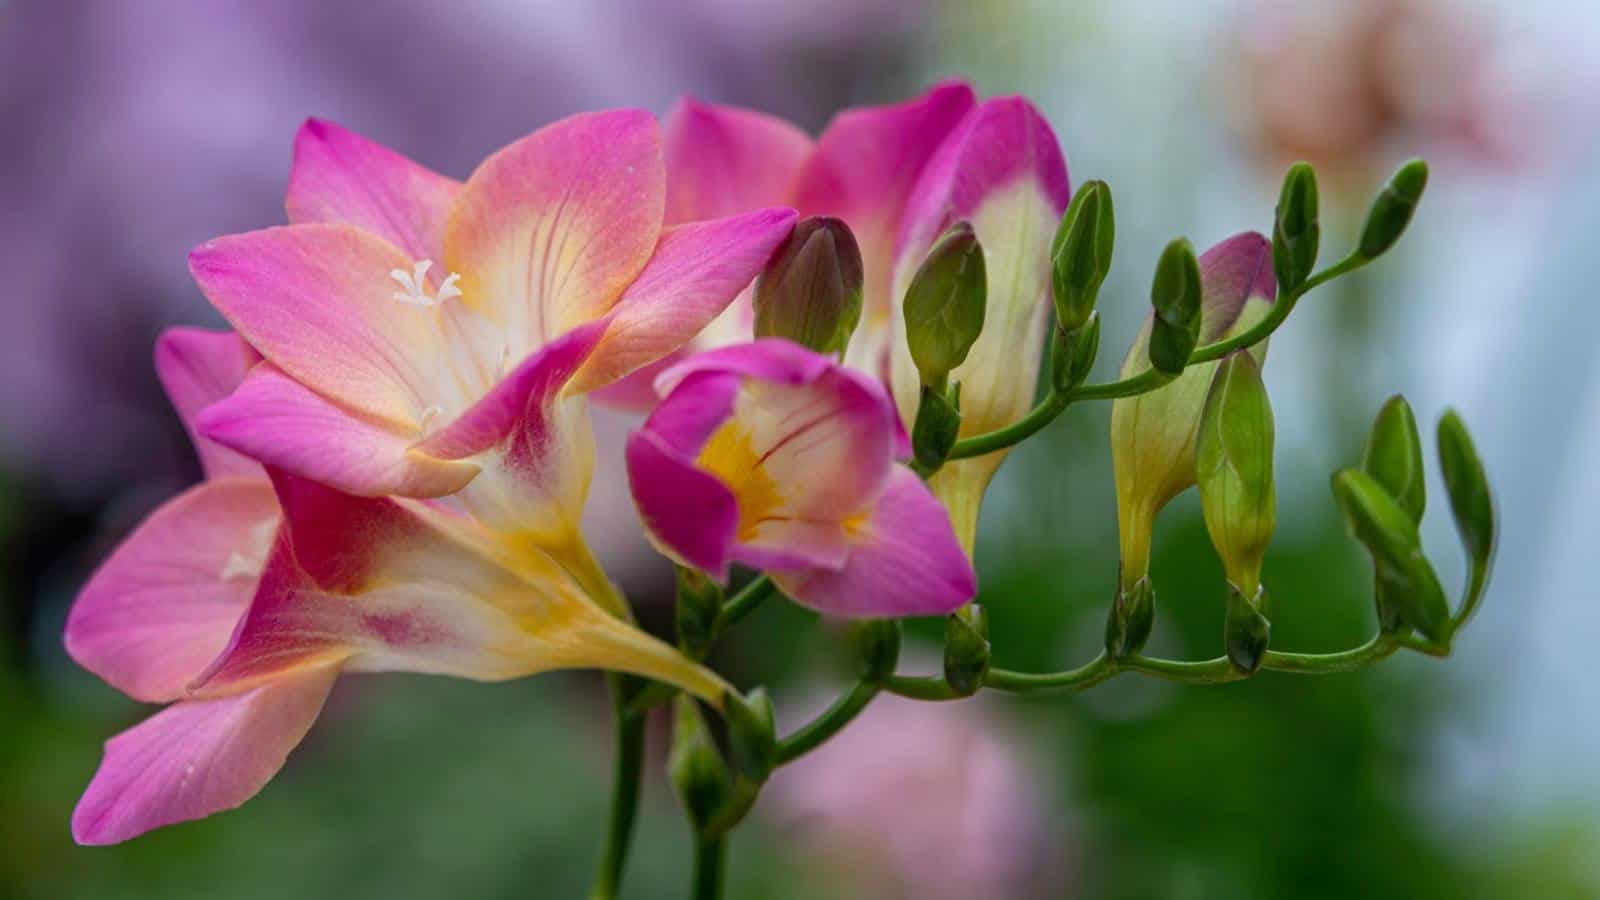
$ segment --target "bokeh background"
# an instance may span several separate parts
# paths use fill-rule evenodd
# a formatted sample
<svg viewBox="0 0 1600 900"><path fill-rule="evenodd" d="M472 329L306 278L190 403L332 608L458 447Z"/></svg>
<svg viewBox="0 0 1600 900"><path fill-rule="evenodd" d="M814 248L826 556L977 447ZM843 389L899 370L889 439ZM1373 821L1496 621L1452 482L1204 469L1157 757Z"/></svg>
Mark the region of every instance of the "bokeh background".
<svg viewBox="0 0 1600 900"><path fill-rule="evenodd" d="M1279 174L1292 159L1311 159L1323 174L1325 255L1352 240L1367 198L1398 160L1426 155L1435 173L1412 233L1381 263L1306 300L1274 342L1268 376L1279 421L1280 529L1268 566L1277 646L1314 651L1352 646L1373 628L1366 563L1341 531L1325 479L1357 457L1367 421L1389 392L1405 392L1427 425L1454 403L1475 431L1505 520L1498 581L1449 664L1404 655L1364 674L1317 679L1267 673L1247 684L1193 689L1124 677L1082 697L928 705L884 699L823 753L779 774L734 844L733 898L1600 897L1600 681L1593 677L1600 611L1592 570L1600 495L1600 252L1600 6L1563 0L1386 0L1293 4L1262 0L866 0L246 2L242 0L0 0L0 887L2 898L580 897L596 859L608 770L607 718L597 677L581 672L489 687L409 676L346 680L284 773L244 809L105 850L74 847L66 820L106 737L148 713L70 663L59 638L67 607L92 566L152 507L197 477L197 467L149 365L153 337L170 323L219 324L185 274L186 250L215 235L279 223L292 133L308 114L333 118L459 178L485 153L553 119L582 109L633 104L663 112L681 93L780 112L815 132L840 105L896 100L946 76L970 77L984 93L1027 93L1055 123L1076 181L1105 178L1118 197L1118 259L1100 305L1106 318L1099 374L1111 374L1142 313L1149 268L1163 242L1184 233L1201 248L1243 228L1269 229ZM1104 405L1077 408L1007 463L987 505L978 555L999 664L1031 670L1076 664L1095 650L1115 575L1115 536ZM740 684L772 684L784 721L801 721L843 684L848 667L834 626L774 603L743 626L716 662ZM1191 495L1170 507L1159 528L1157 652L1213 656L1221 639L1221 580ZM593 530L651 626L665 626L669 570L636 537L615 466L598 476ZM657 765L652 769L627 897L683 896L688 841ZM1452 585L1461 561L1435 479L1425 539ZM906 665L934 668L933 627L917 627ZM601 445L615 448L628 420L605 418Z"/></svg>

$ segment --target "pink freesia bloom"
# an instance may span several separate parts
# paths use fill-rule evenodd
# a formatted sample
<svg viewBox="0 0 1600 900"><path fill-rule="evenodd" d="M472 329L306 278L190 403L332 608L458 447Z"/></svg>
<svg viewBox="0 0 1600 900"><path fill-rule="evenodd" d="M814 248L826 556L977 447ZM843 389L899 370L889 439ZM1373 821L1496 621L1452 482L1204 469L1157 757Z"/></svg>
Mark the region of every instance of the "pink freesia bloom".
<svg viewBox="0 0 1600 900"><path fill-rule="evenodd" d="M291 225L212 240L192 252L190 268L205 295L264 359L235 393L201 415L203 434L265 463L354 495L432 498L455 494L456 502L510 544L554 553L599 596L610 592L576 530L593 464L585 395L673 352L704 328L749 283L793 227L792 210L742 208L736 216L664 226L667 190L660 135L652 116L625 109L574 116L541 129L492 155L462 185L329 123L309 122L298 137L287 205Z"/></svg>
<svg viewBox="0 0 1600 900"><path fill-rule="evenodd" d="M701 353L666 371L657 382L664 399L626 447L630 486L650 536L667 555L725 581L732 561L765 569L782 589L800 603L833 615L861 617L939 614L958 607L975 593L976 578L952 531L948 516L914 473L894 460L909 455L908 442L885 388L878 381L786 340L768 339Z"/></svg>
<svg viewBox="0 0 1600 900"><path fill-rule="evenodd" d="M1051 126L1031 103L1017 96L987 100L968 114L923 171L905 210L896 249L891 296L896 299L895 338L891 361L891 382L902 417L912 422L918 402L919 379L905 340L898 304L934 241L955 221L969 222L984 250L988 278L985 326L964 363L949 374L951 381L961 383L961 436L972 436L1007 426L1023 417L1032 405L1045 339L1050 299L1051 243L1070 194L1066 164ZM947 464L929 483L948 508L964 546L972 552L982 494L1006 455L1004 451Z"/></svg>
<svg viewBox="0 0 1600 900"><path fill-rule="evenodd" d="M635 672L682 686L716 703L724 689L717 677L604 610L548 557L510 553L467 516L425 502L354 497L256 464L203 438L196 439L207 480L156 510L93 575L70 613L64 638L71 657L135 699L172 706L107 742L104 760L73 815L73 834L83 844L117 843L162 825L198 818L243 804L273 776L313 723L340 672L402 670L495 681L561 667L603 667ZM260 357L235 334L176 329L164 335L157 348L158 372L187 426L198 411L233 392Z"/></svg>
<svg viewBox="0 0 1600 900"><path fill-rule="evenodd" d="M879 377L886 377L893 316L898 306L890 292L895 247L905 206L920 173L940 145L975 106L971 87L955 82L938 85L916 99L898 104L840 111L815 142L793 125L763 113L684 99L669 112L664 123L667 176L667 221L672 222L727 216L766 205L794 206L803 214L843 218L855 234L862 253L865 279L862 320L844 358L848 364ZM686 349L687 353L751 340L753 315L750 291L746 291ZM649 387L656 375L670 366L671 361L635 376L606 398L620 405L646 409L655 398Z"/></svg>

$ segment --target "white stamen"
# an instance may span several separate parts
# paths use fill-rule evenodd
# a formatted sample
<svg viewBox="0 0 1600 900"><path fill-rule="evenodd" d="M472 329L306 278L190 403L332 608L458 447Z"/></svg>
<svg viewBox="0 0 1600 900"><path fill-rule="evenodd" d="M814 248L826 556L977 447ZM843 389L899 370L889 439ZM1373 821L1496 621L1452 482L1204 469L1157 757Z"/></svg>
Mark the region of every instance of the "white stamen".
<svg viewBox="0 0 1600 900"><path fill-rule="evenodd" d="M419 429L422 433L426 434L431 422L439 416L443 411L441 407L435 405L429 407L423 411L420 418Z"/></svg>
<svg viewBox="0 0 1600 900"><path fill-rule="evenodd" d="M463 295L457 285L459 274L452 273L442 282L436 294L432 296L428 295L426 275L432 264L431 260L424 259L416 262L413 271L409 273L401 269L394 269L388 274L405 290L393 292L391 296L396 301L407 304L433 308L447 300Z"/></svg>

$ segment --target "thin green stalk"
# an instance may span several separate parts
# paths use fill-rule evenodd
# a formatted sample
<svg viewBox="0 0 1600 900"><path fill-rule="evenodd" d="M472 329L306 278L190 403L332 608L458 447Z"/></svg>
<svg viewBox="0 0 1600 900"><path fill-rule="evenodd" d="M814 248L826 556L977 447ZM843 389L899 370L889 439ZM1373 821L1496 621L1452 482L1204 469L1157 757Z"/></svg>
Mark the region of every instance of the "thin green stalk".
<svg viewBox="0 0 1600 900"><path fill-rule="evenodd" d="M1093 660L1077 668L1061 672L1041 674L1025 673L993 668L987 673L984 683L986 687L1010 693L1025 694L1082 690L1101 683L1116 674L1116 665L1108 655L1103 652Z"/></svg>
<svg viewBox="0 0 1600 900"><path fill-rule="evenodd" d="M644 749L645 721L643 714L629 711L623 676L611 675L608 679L613 693L616 735L612 801L606 841L590 900L615 900L622 880L637 812Z"/></svg>
<svg viewBox="0 0 1600 900"><path fill-rule="evenodd" d="M993 431L959 440L954 445L947 459L956 460L983 455L1010 447L1029 437L1049 424L1063 412L1071 400L1069 396L1052 389L1041 402L1022 418L1008 426Z"/></svg>
<svg viewBox="0 0 1600 900"><path fill-rule="evenodd" d="M692 893L693 900L720 900L723 891L726 854L725 836L721 835L714 836L696 835Z"/></svg>
<svg viewBox="0 0 1600 900"><path fill-rule="evenodd" d="M826 742L854 719L881 690L880 686L866 681L858 681L851 689L814 720L779 742L777 758L778 766L789 763Z"/></svg>
<svg viewBox="0 0 1600 900"><path fill-rule="evenodd" d="M777 588L768 576L764 574L757 577L747 584L731 598L726 601L717 618L716 631L719 635L741 620L775 592Z"/></svg>
<svg viewBox="0 0 1600 900"><path fill-rule="evenodd" d="M908 676L892 675L883 681L883 688L893 694L911 699L930 701L944 701L965 699L971 695L958 693L950 686L943 676Z"/></svg>

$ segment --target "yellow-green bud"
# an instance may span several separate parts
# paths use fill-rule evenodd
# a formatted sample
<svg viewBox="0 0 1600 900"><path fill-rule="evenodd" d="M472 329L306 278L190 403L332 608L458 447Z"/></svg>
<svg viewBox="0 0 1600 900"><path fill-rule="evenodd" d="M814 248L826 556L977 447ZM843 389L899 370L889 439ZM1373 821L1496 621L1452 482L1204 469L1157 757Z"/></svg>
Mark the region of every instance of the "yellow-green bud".
<svg viewBox="0 0 1600 900"><path fill-rule="evenodd" d="M757 279L754 297L756 337L783 337L821 353L842 353L858 323L863 303L864 267L856 239L843 220L829 217L813 217L800 221Z"/></svg>
<svg viewBox="0 0 1600 900"><path fill-rule="evenodd" d="M1247 350L1231 353L1217 368L1204 408L1196 444L1196 472L1205 523L1230 583L1246 597L1254 598L1259 587L1262 563L1275 526L1275 492L1273 474L1274 423L1269 399L1258 365Z"/></svg>
<svg viewBox="0 0 1600 900"><path fill-rule="evenodd" d="M941 386L949 373L963 362L983 328L987 302L987 279L983 251L971 226L964 221L950 227L935 243L909 284L904 301L904 318L909 351L923 384Z"/></svg>
<svg viewBox="0 0 1600 900"><path fill-rule="evenodd" d="M1058 229L1051 251L1053 298L1058 321L1063 330L1069 332L1081 328L1094 310L1099 290L1110 268L1115 236L1114 213L1110 188L1103 181L1089 181L1082 185L1072 199Z"/></svg>

